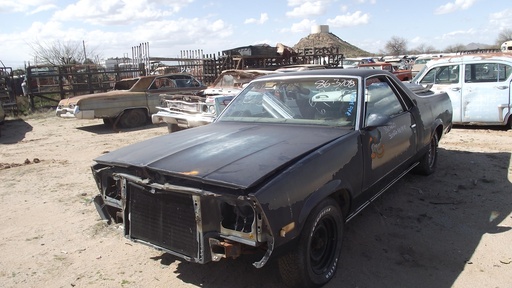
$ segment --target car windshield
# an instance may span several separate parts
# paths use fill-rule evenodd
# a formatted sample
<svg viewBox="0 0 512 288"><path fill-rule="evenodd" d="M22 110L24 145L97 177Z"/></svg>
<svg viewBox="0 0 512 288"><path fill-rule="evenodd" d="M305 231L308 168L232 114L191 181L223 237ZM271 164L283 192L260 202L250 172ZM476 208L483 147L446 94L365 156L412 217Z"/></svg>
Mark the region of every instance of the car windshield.
<svg viewBox="0 0 512 288"><path fill-rule="evenodd" d="M415 60L414 64L425 64L431 60L431 58L419 58Z"/></svg>
<svg viewBox="0 0 512 288"><path fill-rule="evenodd" d="M277 79L258 80L251 83L237 96L232 101L219 117L218 122L281 123L332 126L341 126L353 128L356 113L359 78L323 76L324 77L281 78Z"/></svg>
<svg viewBox="0 0 512 288"><path fill-rule="evenodd" d="M421 78L423 73L425 73L423 72L429 68L427 66L423 66L421 69L411 81L413 83L419 83L420 78Z"/></svg>
<svg viewBox="0 0 512 288"><path fill-rule="evenodd" d="M360 62L360 60L343 60L343 65L352 65L357 66Z"/></svg>

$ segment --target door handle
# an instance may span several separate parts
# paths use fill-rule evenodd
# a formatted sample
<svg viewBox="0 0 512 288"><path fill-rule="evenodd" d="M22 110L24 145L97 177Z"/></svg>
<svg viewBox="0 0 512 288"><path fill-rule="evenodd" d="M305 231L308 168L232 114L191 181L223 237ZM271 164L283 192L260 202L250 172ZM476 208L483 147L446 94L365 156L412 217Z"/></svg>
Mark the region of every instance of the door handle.
<svg viewBox="0 0 512 288"><path fill-rule="evenodd" d="M504 90L508 88L508 86L496 86L495 88L499 89L500 90Z"/></svg>
<svg viewBox="0 0 512 288"><path fill-rule="evenodd" d="M453 91L458 91L462 88L458 87L454 87L450 89Z"/></svg>

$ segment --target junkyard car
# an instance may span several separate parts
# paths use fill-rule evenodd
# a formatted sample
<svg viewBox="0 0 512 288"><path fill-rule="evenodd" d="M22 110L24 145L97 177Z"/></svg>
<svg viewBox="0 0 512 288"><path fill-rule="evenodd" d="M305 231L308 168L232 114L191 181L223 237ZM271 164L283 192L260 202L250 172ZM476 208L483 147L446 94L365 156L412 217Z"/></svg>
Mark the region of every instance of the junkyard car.
<svg viewBox="0 0 512 288"><path fill-rule="evenodd" d="M159 111L151 116L152 123L156 124L163 123L167 124L169 133L189 128L205 125L211 123L233 97L240 92L245 84L260 76L271 74L277 72L266 70L245 70L232 69L228 70L224 70L216 79L213 84L203 91L197 96L186 96L178 95L170 97L162 102L163 105L157 107Z"/></svg>
<svg viewBox="0 0 512 288"><path fill-rule="evenodd" d="M421 71L427 62L428 62L433 59L434 59L434 56L423 56L421 57L417 57L419 58L415 59L411 69L412 75L413 77L417 75L419 71Z"/></svg>
<svg viewBox="0 0 512 288"><path fill-rule="evenodd" d="M325 69L269 75L255 79L233 99L212 124L168 134L131 145L98 157L91 168L100 193L94 199L99 214L107 221L123 222L125 237L196 263L205 263L226 258L236 258L246 252L260 254L254 267L261 268L271 259L277 259L284 283L293 286L317 286L328 282L335 274L340 255L344 224L411 169L424 174L432 174L436 168L438 142L451 128L451 103L446 93L436 94L418 85L404 84L390 73L382 70Z"/></svg>
<svg viewBox="0 0 512 288"><path fill-rule="evenodd" d="M400 69L399 66L394 63L378 62L374 63L372 63L362 64L358 65L358 68L363 69L378 69L388 71L394 74L402 81L407 81L412 79L412 74L411 70L405 69Z"/></svg>
<svg viewBox="0 0 512 288"><path fill-rule="evenodd" d="M411 82L423 85L430 85L434 91L446 92L450 96L453 106L453 123L461 125L491 125L502 126L512 130L512 55L508 53L479 53L444 57L429 61Z"/></svg>
<svg viewBox="0 0 512 288"><path fill-rule="evenodd" d="M158 106L159 111L151 116L152 123L157 124L162 123L166 123L168 128L169 133L179 131L184 129L196 127L212 123L215 118L227 105L231 101L235 95L222 95L202 96L181 96L177 95L170 99L163 100L164 106Z"/></svg>
<svg viewBox="0 0 512 288"><path fill-rule="evenodd" d="M163 95L182 94L188 94L193 95L207 88L203 84L191 75L182 73L171 73L173 74L143 76L131 79L127 79L117 82L114 90L103 93L90 94L77 96L61 100L56 109L56 115L62 117L73 117L79 119L91 119L98 118L103 119L105 123L114 125L115 127L119 123L122 127L129 128L141 126L147 123L153 113L158 112L156 107L160 105Z"/></svg>

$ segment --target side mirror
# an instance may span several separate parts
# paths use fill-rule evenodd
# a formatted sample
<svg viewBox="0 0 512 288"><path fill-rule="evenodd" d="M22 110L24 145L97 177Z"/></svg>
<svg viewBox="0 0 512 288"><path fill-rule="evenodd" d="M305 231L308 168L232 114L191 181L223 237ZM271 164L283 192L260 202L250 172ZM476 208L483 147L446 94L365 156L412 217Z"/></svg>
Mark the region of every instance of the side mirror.
<svg viewBox="0 0 512 288"><path fill-rule="evenodd" d="M387 126L388 122L392 119L387 115L376 113L369 115L366 122L366 128L371 130L372 129L383 126Z"/></svg>

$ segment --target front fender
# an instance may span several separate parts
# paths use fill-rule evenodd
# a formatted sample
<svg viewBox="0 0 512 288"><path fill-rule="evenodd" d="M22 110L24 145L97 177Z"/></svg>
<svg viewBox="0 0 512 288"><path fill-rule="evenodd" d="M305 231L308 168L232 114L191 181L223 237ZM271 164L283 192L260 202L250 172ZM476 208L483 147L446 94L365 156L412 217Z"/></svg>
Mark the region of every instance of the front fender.
<svg viewBox="0 0 512 288"><path fill-rule="evenodd" d="M348 182L341 180L333 180L328 183L310 195L304 203L298 218L298 225L300 229L297 229L297 231L301 231L304 224L311 211L323 200L328 197L334 197L338 203L344 215L347 213L350 205L350 200L349 191L351 191L351 188Z"/></svg>

